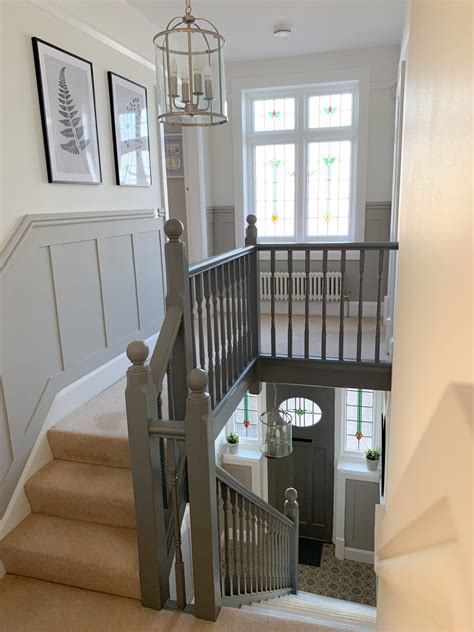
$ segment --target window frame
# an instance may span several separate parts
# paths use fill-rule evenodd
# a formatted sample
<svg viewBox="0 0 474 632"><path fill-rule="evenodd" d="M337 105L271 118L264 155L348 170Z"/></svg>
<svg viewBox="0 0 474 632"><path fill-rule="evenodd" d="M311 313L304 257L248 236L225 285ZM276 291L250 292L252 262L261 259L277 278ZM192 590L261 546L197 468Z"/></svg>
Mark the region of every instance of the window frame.
<svg viewBox="0 0 474 632"><path fill-rule="evenodd" d="M257 402L257 438L249 438L242 434L242 431L236 431L239 435L239 444L248 447L258 448L259 450L262 440L262 435L260 419L260 415L263 408L261 399L264 388L258 396L247 392L248 396L251 398L255 398ZM226 430L225 431L226 436L232 432L236 432L235 427L235 414L240 405L243 400L243 396L242 399L232 413L225 425Z"/></svg>
<svg viewBox="0 0 474 632"><path fill-rule="evenodd" d="M235 239L237 248L243 245L246 225L246 216L253 211L252 199L249 195L249 161L248 140L249 134L256 134L263 139L270 138L270 134L280 139L293 131L269 132L253 132L250 119L251 113L248 100L250 94L256 98L266 98L273 94L281 96L302 88L311 96L321 91L322 94L345 92L349 83L358 88L358 97L353 116L357 118L357 141L353 145L353 167L355 171L352 181L352 230L349 238L307 238L308 243L322 243L330 241L345 243L364 240L367 168L368 124L369 68L338 69L300 74L233 79L231 83L235 213ZM272 241L286 243L295 243L299 238L295 235L295 239L283 238L265 238L259 237L259 241ZM335 130L341 130L342 135L348 128L319 128L308 130L313 133L329 132L332 136ZM296 214L303 212L301 201L306 199L306 194L300 191L296 198ZM296 120L300 117L296 108ZM303 231L306 233L306 217ZM297 171L299 166L297 154ZM298 226L296 232L298 236Z"/></svg>
<svg viewBox="0 0 474 632"><path fill-rule="evenodd" d="M342 396L340 420L341 435L340 436L340 455L346 460L358 461L365 460L365 450L358 451L352 450L346 448L347 423L347 394L348 390L359 390L356 388L346 388L342 389ZM379 447L379 442L381 434L381 416L383 408L383 392L372 389L361 389L373 392L373 423L371 448L375 448Z"/></svg>

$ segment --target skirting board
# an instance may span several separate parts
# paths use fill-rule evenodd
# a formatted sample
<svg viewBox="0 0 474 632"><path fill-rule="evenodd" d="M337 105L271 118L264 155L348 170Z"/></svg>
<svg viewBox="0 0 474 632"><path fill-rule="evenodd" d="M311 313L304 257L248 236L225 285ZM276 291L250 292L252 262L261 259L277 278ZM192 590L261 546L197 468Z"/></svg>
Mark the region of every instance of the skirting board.
<svg viewBox="0 0 474 632"><path fill-rule="evenodd" d="M376 317L377 309L377 305L376 301L363 301L363 317ZM357 318L358 314L358 301L345 301L344 310L345 316L353 317ZM340 311L340 301L331 301L326 303L328 316L335 316L339 317ZM309 311L310 315L322 316L322 301L311 301L309 304ZM293 301L292 308L293 315L304 315L305 305L305 301ZM288 314L288 301L275 301L275 314ZM262 314L270 314L271 310L271 301L260 301L260 310ZM380 314L382 317L384 306L382 302Z"/></svg>
<svg viewBox="0 0 474 632"><path fill-rule="evenodd" d="M359 562L366 563L373 565L374 563L374 552L372 551L353 548L345 546L345 542L343 538L336 537L334 540L335 548L335 558L342 560L346 559Z"/></svg>
<svg viewBox="0 0 474 632"><path fill-rule="evenodd" d="M130 364L125 352L68 386L57 394L54 400L26 464L4 515L0 522L0 541L22 521L32 511L24 491L24 486L27 480L53 458L47 439L47 430L62 419L79 408L124 377ZM145 341L151 351L155 346L158 334L155 334ZM3 565L0 560L0 578L4 573Z"/></svg>

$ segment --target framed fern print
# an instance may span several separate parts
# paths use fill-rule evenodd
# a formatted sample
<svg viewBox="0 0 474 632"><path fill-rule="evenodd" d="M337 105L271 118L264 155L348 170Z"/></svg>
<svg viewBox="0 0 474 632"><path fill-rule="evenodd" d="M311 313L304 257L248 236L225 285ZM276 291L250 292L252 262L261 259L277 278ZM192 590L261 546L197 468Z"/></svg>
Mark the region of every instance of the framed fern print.
<svg viewBox="0 0 474 632"><path fill-rule="evenodd" d="M47 165L48 182L56 183L98 184L102 182L99 148L92 63L44 41L34 37L32 39L40 106Z"/></svg>
<svg viewBox="0 0 474 632"><path fill-rule="evenodd" d="M133 186L151 186L151 172L147 97L147 92L146 88L128 79L109 71L108 74L114 144L116 181L118 185Z"/></svg>

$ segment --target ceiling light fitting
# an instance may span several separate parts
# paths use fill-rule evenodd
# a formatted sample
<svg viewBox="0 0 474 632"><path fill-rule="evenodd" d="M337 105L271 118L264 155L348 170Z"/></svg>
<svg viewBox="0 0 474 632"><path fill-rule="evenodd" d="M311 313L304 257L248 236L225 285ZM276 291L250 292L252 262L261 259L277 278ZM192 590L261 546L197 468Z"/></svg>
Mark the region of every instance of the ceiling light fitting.
<svg viewBox="0 0 474 632"><path fill-rule="evenodd" d="M176 125L187 126L206 126L217 125L227 122L227 107L225 91L225 79L223 49L226 43L224 38L208 19L193 17L190 0L185 1L185 15L173 18L168 24L165 31L158 33L153 40L155 48L157 89L158 93L158 120Z"/></svg>
<svg viewBox="0 0 474 632"><path fill-rule="evenodd" d="M274 27L274 36L280 38L284 38L290 36L292 31L290 27L286 26L277 26L279 27Z"/></svg>

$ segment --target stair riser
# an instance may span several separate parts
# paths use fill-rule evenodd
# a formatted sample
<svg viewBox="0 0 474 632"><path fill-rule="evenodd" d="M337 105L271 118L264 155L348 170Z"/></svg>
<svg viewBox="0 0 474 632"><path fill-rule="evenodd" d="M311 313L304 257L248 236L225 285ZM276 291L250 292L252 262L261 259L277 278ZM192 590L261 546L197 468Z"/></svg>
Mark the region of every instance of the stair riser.
<svg viewBox="0 0 474 632"><path fill-rule="evenodd" d="M135 528L135 515L133 501L124 502L123 499L103 498L80 494L72 495L67 493L63 490L57 490L45 489L34 483L28 482L25 486L25 491L33 512L48 515L117 527Z"/></svg>
<svg viewBox="0 0 474 632"><path fill-rule="evenodd" d="M68 560L49 558L38 555L33 559L31 555L16 551L7 551L1 555L8 573L77 587L136 599L141 599L138 578L129 576L120 576L114 573L108 573L98 566L93 568L82 565L76 561L72 565Z"/></svg>
<svg viewBox="0 0 474 632"><path fill-rule="evenodd" d="M67 432L53 428L48 431L48 439L54 458L56 459L114 467L130 469L131 467L127 438L93 436Z"/></svg>

